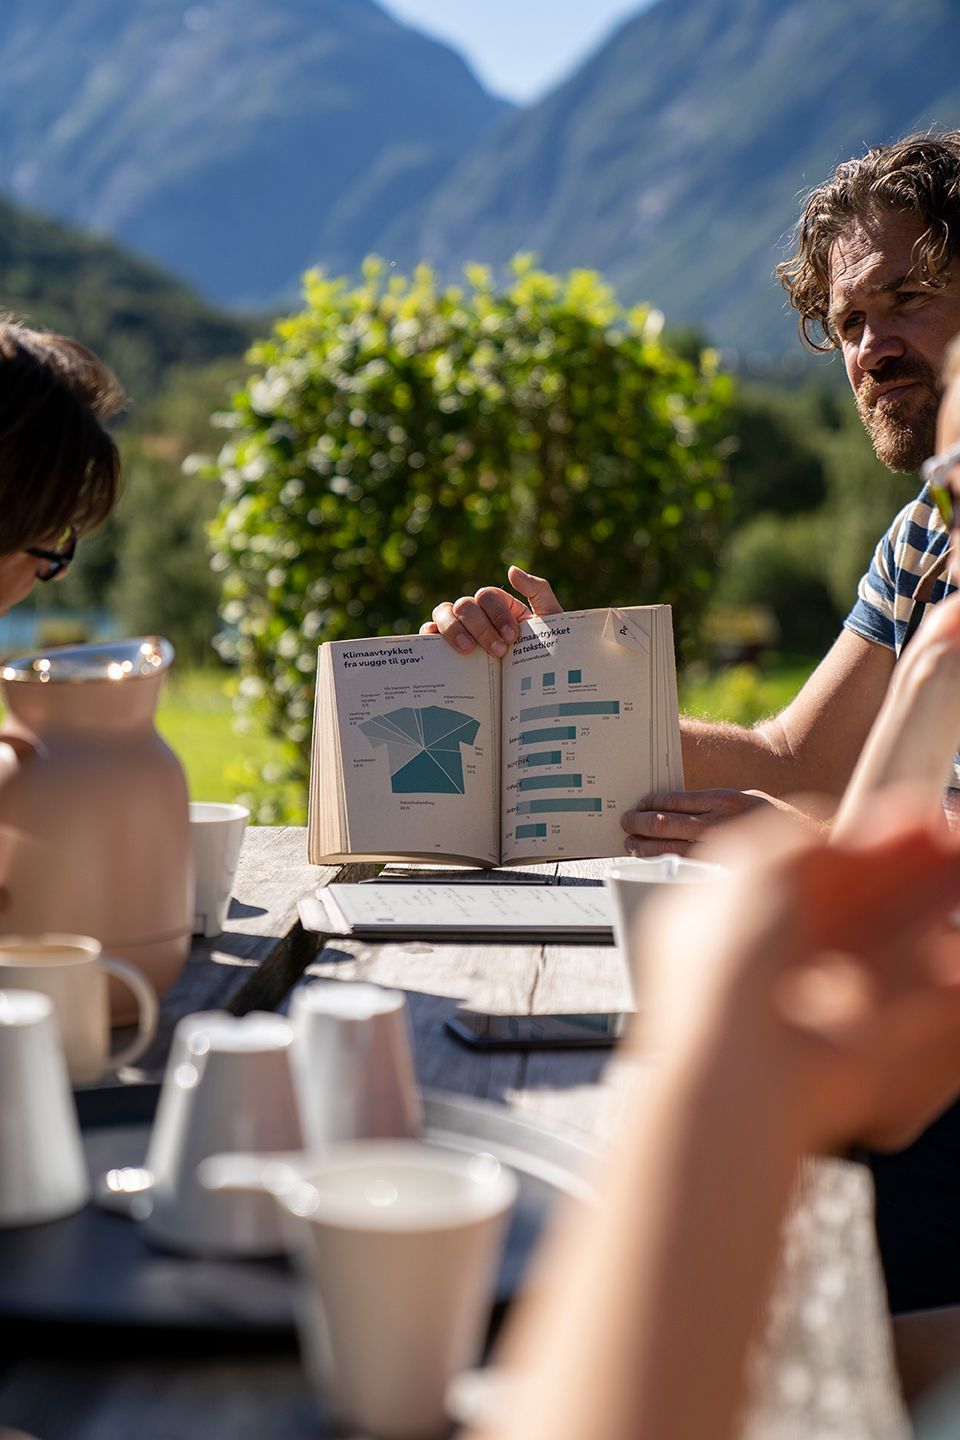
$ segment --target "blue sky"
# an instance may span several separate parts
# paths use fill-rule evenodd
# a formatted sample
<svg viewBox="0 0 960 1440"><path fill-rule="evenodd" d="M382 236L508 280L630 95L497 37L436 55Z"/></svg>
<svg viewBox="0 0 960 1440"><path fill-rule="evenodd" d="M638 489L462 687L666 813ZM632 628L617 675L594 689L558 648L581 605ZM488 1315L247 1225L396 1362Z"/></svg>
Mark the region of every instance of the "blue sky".
<svg viewBox="0 0 960 1440"><path fill-rule="evenodd" d="M626 18L647 7L652 0L378 0L382 8L399 20L450 44L464 55L488 90L520 103L535 101L562 80Z"/></svg>

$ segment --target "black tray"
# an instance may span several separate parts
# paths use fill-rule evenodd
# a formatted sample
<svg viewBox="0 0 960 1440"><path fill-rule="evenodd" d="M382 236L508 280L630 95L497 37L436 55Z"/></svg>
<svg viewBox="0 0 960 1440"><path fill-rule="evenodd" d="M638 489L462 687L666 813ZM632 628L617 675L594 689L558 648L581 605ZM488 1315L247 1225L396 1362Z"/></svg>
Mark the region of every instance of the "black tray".
<svg viewBox="0 0 960 1440"><path fill-rule="evenodd" d="M286 1261L195 1258L165 1253L148 1246L133 1220L90 1204L75 1215L56 1222L0 1230L0 1324L49 1327L51 1340L60 1332L68 1345L73 1326L100 1327L124 1333L130 1343L138 1332L195 1338L293 1344L293 1273ZM580 1177L590 1153L576 1141L515 1118L502 1107L464 1097L429 1092L424 1098L426 1139L456 1148L489 1150L516 1171L521 1186L496 1287L496 1303L505 1304L516 1294L547 1215L559 1194L584 1195L586 1187ZM153 1083L76 1092L86 1151L93 1181L110 1168L143 1164L160 1086Z"/></svg>

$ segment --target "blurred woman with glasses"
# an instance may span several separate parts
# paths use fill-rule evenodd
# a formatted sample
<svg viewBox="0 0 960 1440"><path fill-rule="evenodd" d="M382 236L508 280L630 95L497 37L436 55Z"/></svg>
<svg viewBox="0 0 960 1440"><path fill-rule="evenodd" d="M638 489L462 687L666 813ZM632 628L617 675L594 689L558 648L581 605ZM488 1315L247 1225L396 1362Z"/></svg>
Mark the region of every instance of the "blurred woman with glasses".
<svg viewBox="0 0 960 1440"><path fill-rule="evenodd" d="M103 424L120 410L124 399L121 387L109 368L87 347L62 335L31 330L10 321L0 321L0 615L26 597L35 582L52 580L70 565L79 537L100 525L116 504L120 487L119 451Z"/></svg>

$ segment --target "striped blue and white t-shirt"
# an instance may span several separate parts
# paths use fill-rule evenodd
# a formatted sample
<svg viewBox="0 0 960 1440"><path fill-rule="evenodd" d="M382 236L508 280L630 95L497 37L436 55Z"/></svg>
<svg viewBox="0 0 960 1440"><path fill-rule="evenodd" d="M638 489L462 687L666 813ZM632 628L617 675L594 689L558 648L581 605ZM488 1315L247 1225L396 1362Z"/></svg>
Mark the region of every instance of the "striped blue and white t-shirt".
<svg viewBox="0 0 960 1440"><path fill-rule="evenodd" d="M926 486L918 496L901 511L877 546L870 568L859 583L857 600L845 622L846 628L893 651L899 659L915 608L937 603L957 588L947 580L942 569L948 547L948 533ZM928 580L932 570L935 578Z"/></svg>
<svg viewBox="0 0 960 1440"><path fill-rule="evenodd" d="M927 486L900 512L876 548L870 568L858 585L858 598L845 623L846 628L893 651L898 659L908 635L912 634L926 609L958 589L945 578L949 536ZM953 779L944 796L944 803L955 829L960 827L960 752L954 758Z"/></svg>

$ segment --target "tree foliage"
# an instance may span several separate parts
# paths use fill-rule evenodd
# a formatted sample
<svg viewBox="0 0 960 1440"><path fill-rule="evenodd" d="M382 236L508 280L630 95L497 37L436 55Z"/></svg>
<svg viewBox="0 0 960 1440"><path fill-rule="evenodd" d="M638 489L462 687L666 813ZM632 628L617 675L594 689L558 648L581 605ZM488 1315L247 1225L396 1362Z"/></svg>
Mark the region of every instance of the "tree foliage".
<svg viewBox="0 0 960 1440"><path fill-rule="evenodd" d="M271 728L296 747L295 768L305 777L317 641L414 631L438 601L502 578L508 560L548 574L569 606L665 601L673 604L679 637L692 637L708 596L727 499L723 454L731 381L716 372L709 353L694 365L662 343L659 315L642 306L626 312L596 274L579 270L561 278L538 270L530 257L517 257L504 290L484 267L469 267L464 285L441 288L427 266L404 278L371 259L358 289L315 272L307 276L303 312L281 322L252 355L256 373L233 403L233 433L216 464L226 495L213 535L224 582L224 652L239 659L262 698Z"/></svg>
<svg viewBox="0 0 960 1440"><path fill-rule="evenodd" d="M733 505L731 521L734 528L744 525L760 514L787 516L818 508L826 497L827 484L821 443L826 424L814 391L797 393L740 384L734 403L730 426L737 442L729 466Z"/></svg>
<svg viewBox="0 0 960 1440"><path fill-rule="evenodd" d="M165 383L146 406L136 409L116 428L123 458L124 486L118 507L101 529L83 538L69 572L54 586L36 586L27 604L59 613L74 612L80 623L93 612L109 611L125 634L162 633L174 643L180 667L217 663L212 641L217 630L221 579L212 571L207 529L219 506L222 488L195 461L196 452L211 454L221 438L211 424L211 413L220 409L247 375L242 358L166 371Z"/></svg>
<svg viewBox="0 0 960 1440"><path fill-rule="evenodd" d="M915 475L893 474L877 460L846 386L838 380L830 389L820 380L792 389L754 386L739 390L732 420L738 446L730 461L735 513L715 598L723 606L763 605L774 612L784 650L816 656L831 643L854 602L858 581L868 566L878 540L901 507L915 496L920 485Z"/></svg>

